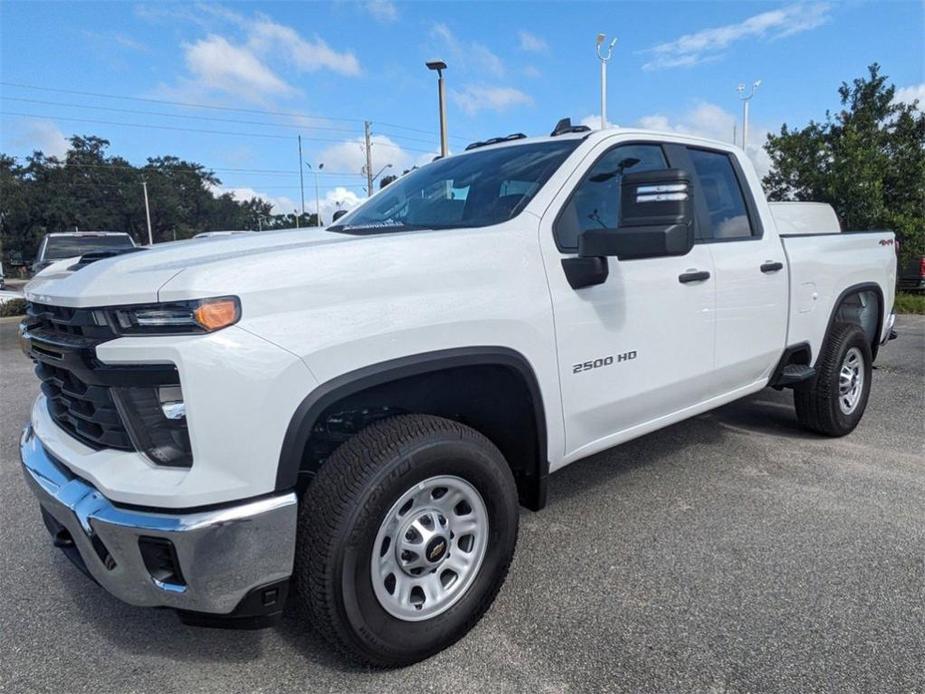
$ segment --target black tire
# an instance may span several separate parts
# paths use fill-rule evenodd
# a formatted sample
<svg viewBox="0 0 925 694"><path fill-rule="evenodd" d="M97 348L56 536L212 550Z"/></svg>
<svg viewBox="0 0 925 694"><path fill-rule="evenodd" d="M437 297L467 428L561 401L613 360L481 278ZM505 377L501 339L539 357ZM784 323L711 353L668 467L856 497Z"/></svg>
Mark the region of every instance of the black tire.
<svg viewBox="0 0 925 694"><path fill-rule="evenodd" d="M858 325L847 323L836 323L832 327L817 363L817 372L811 383L794 390L795 409L800 424L805 428L824 435L836 437L845 435L854 430L864 413L870 392L872 371L872 361L871 346L863 330ZM862 359L863 382L859 398L851 413L844 412L839 403L839 379L841 369L847 355L853 349L859 350Z"/></svg>
<svg viewBox="0 0 925 694"><path fill-rule="evenodd" d="M295 562L296 599L313 626L354 660L378 667L396 667L420 661L453 644L472 628L491 605L507 575L517 539L519 511L516 487L510 468L498 449L480 433L455 421L424 415L403 415L373 423L340 446L323 465L307 489L300 507ZM460 599L443 612L423 621L403 621L384 610L374 592L370 562L379 526L397 500L417 483L442 474L460 477L477 489L488 511L488 543L480 569Z"/></svg>

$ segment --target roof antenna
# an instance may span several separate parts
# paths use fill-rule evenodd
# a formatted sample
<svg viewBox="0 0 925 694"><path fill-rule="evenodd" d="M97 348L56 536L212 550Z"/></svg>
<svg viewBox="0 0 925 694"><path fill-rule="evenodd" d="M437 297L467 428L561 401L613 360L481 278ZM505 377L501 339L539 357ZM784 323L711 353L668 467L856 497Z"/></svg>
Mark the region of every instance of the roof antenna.
<svg viewBox="0 0 925 694"><path fill-rule="evenodd" d="M582 132L587 132L592 129L586 125L573 125L570 118L566 117L559 120L556 125L550 136L554 137L564 134Z"/></svg>

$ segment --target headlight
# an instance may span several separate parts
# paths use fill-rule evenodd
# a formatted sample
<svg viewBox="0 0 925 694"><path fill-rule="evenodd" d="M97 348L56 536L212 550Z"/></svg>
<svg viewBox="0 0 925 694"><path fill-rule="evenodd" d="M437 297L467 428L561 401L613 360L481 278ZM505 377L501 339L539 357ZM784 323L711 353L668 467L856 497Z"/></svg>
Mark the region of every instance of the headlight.
<svg viewBox="0 0 925 694"><path fill-rule="evenodd" d="M111 309L112 322L121 335L204 333L216 331L234 324L241 318L240 302L237 297L226 296L222 297L187 301L122 307Z"/></svg>

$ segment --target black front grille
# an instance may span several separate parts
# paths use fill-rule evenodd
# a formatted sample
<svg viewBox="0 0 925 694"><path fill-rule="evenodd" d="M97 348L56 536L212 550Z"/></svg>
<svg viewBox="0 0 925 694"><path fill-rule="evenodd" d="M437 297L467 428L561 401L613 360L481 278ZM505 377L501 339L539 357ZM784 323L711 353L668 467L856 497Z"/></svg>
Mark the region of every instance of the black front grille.
<svg viewBox="0 0 925 694"><path fill-rule="evenodd" d="M75 336L89 338L94 346L99 343L117 337L115 333L108 323L104 312L98 310L57 306L35 303L29 303L27 310L27 320L29 324L49 334L63 336Z"/></svg>
<svg viewBox="0 0 925 694"><path fill-rule="evenodd" d="M47 399L49 413L57 425L73 437L94 449L136 450L113 396L112 388L148 387L179 384L178 374L174 366L127 366L102 364L97 358L95 348L103 342L118 337L109 324L104 311L98 309L76 308L29 303L24 327L30 355L36 363L35 371L42 383L42 391Z"/></svg>
<svg viewBox="0 0 925 694"><path fill-rule="evenodd" d="M74 437L94 448L113 448L123 450L134 450L108 387L86 384L71 371L39 360L36 366L36 373L42 382L41 390L47 397L49 412L57 424ZM33 342L33 351L38 347Z"/></svg>
<svg viewBox="0 0 925 694"><path fill-rule="evenodd" d="M109 387L94 379L94 371L98 367L94 349L98 344L116 336L102 312L90 309L76 308L29 303L26 321L30 341L31 355L36 361L35 373L42 382L41 390L46 397L50 415L59 426L72 436L94 449L111 448L123 450L135 450L112 398Z"/></svg>

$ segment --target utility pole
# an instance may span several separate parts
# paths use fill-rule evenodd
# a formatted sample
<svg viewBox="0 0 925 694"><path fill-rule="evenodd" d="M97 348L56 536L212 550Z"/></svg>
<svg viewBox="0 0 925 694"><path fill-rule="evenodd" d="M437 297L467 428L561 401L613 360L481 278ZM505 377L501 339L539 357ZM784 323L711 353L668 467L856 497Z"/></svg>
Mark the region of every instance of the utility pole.
<svg viewBox="0 0 925 694"><path fill-rule="evenodd" d="M371 144L371 123L368 121L364 121L365 141L366 164L367 188L367 194L369 198L373 193L373 176L372 167Z"/></svg>
<svg viewBox="0 0 925 694"><path fill-rule="evenodd" d="M149 245L153 245L153 241L151 221L149 204L146 181L143 180L142 184L143 184L144 197L146 216L147 228L149 243Z"/></svg>
<svg viewBox="0 0 925 694"><path fill-rule="evenodd" d="M301 215L305 215L304 188L304 180L302 164L302 149L301 136L299 133L298 138L298 145L300 180L301 208Z"/></svg>
<svg viewBox="0 0 925 694"><path fill-rule="evenodd" d="M747 151L748 126L749 110L749 102L754 97L756 90L761 86L762 80L758 80L753 83L749 94L745 96L745 84L741 83L737 86L737 90L739 97L743 102L743 117L742 140L742 148Z"/></svg>
<svg viewBox="0 0 925 694"><path fill-rule="evenodd" d="M606 55L602 53L602 47L606 38L605 34L599 33L596 39L596 45L597 53L601 66L600 78L601 98L601 128L606 129L608 124L606 112L607 100L607 86L606 82L607 64L611 59L613 49L617 42L617 37L612 40L607 49Z"/></svg>
<svg viewBox="0 0 925 694"><path fill-rule="evenodd" d="M733 125L733 131L732 144L735 145L737 144L737 125L735 122Z"/></svg>

